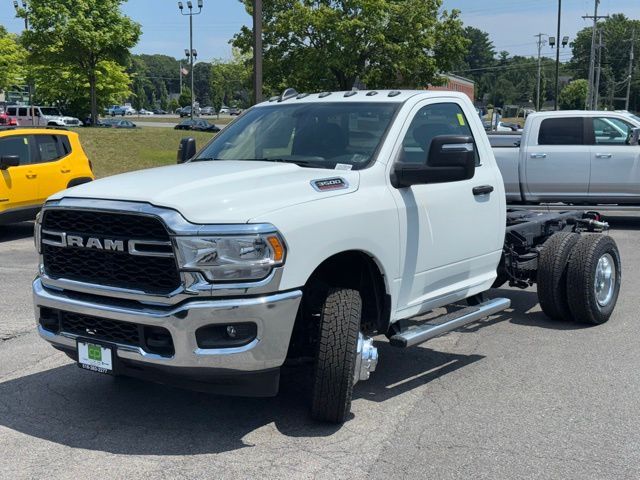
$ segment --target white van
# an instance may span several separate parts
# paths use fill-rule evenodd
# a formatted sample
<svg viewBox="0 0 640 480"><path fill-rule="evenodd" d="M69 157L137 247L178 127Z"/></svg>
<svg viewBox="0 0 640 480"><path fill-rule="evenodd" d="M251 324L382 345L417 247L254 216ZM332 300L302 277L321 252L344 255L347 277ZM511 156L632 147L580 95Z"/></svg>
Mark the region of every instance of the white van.
<svg viewBox="0 0 640 480"><path fill-rule="evenodd" d="M80 126L81 122L78 118L63 116L57 107L25 106L7 106L6 111L7 115L11 117L15 117L20 125L25 126L35 125L36 126Z"/></svg>

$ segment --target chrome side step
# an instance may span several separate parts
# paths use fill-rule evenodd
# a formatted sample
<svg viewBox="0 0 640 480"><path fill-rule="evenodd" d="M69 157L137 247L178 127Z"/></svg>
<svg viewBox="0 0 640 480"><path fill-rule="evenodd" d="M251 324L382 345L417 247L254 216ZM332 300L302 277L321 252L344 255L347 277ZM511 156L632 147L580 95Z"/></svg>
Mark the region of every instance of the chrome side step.
<svg viewBox="0 0 640 480"><path fill-rule="evenodd" d="M475 306L471 306L429 321L430 322L394 335L390 339L390 344L396 347L405 348L419 344L465 325L489 316L504 310L510 307L511 301L505 298L496 298L484 302Z"/></svg>

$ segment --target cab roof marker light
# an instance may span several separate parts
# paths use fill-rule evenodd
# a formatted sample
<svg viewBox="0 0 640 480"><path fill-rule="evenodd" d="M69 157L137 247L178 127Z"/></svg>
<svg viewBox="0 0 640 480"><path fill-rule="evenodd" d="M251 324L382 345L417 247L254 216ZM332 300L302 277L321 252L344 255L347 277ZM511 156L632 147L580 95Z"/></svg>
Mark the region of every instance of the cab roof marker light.
<svg viewBox="0 0 640 480"><path fill-rule="evenodd" d="M393 97L397 96L401 94L401 92L397 90L396 90L389 92L388 97Z"/></svg>
<svg viewBox="0 0 640 480"><path fill-rule="evenodd" d="M296 96L296 99L302 99L308 96L310 94L308 93L301 93Z"/></svg>
<svg viewBox="0 0 640 480"><path fill-rule="evenodd" d="M333 92L324 92L319 94L319 98L324 98L329 96Z"/></svg>
<svg viewBox="0 0 640 480"><path fill-rule="evenodd" d="M355 95L359 92L357 91L349 91L344 94L344 97L350 97Z"/></svg>
<svg viewBox="0 0 640 480"><path fill-rule="evenodd" d="M368 96L374 96L378 94L378 92L376 91L370 91L365 95Z"/></svg>

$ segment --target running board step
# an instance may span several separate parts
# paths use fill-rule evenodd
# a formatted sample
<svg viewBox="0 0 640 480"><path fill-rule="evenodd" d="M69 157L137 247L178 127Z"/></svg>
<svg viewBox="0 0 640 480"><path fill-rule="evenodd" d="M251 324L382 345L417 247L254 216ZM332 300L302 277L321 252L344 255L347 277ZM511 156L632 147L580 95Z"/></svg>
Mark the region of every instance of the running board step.
<svg viewBox="0 0 640 480"><path fill-rule="evenodd" d="M429 323L413 328L408 329L404 332L393 335L390 339L390 344L393 346L403 348L414 346L436 337L465 325L497 313L502 311L510 307L511 301L505 298L496 298L484 302L478 305L464 308L455 312L449 313L435 319L429 321L438 323Z"/></svg>

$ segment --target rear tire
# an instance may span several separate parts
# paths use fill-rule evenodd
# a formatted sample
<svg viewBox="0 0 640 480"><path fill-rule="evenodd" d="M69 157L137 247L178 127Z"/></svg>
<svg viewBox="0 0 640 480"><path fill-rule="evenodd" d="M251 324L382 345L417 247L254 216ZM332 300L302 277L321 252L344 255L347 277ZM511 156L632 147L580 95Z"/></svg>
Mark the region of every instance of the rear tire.
<svg viewBox="0 0 640 480"><path fill-rule="evenodd" d="M362 303L359 291L342 288L330 289L322 307L320 321L316 358L314 369L313 386L311 405L311 416L316 420L334 423L343 423L347 418L350 412L353 388L356 351L361 318Z"/></svg>
<svg viewBox="0 0 640 480"><path fill-rule="evenodd" d="M543 312L550 318L554 320L573 320L567 297L567 266L573 248L580 238L580 234L569 232L559 232L552 235L543 245L538 261L537 281L539 302Z"/></svg>
<svg viewBox="0 0 640 480"><path fill-rule="evenodd" d="M608 321L615 307L619 293L621 282L621 266L620 255L615 241L607 235L595 234L583 234L573 249L569 262L567 276L568 300L569 306L575 320L581 322L598 325Z"/></svg>

